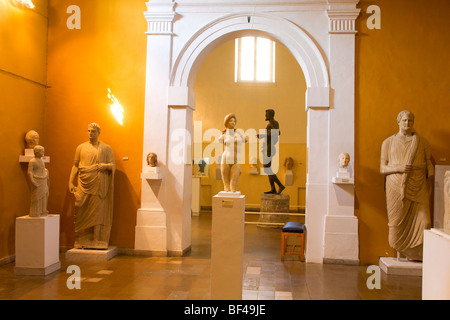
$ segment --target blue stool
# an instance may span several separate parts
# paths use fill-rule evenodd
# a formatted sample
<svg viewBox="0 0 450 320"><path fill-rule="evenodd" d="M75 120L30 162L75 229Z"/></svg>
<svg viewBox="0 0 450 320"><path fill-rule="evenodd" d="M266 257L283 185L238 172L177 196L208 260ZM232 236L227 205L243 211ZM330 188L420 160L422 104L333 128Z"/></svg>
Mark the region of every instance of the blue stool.
<svg viewBox="0 0 450 320"><path fill-rule="evenodd" d="M304 223L296 222L286 222L282 230L281 247L281 261L285 261L284 260L285 255L293 255L300 256L300 260L303 261L305 260L304 253L304 241L305 227ZM300 241L300 245L287 245L287 238L291 236L298 237ZM287 251L287 247L293 247L293 251ZM299 247L300 251L295 251L295 247Z"/></svg>

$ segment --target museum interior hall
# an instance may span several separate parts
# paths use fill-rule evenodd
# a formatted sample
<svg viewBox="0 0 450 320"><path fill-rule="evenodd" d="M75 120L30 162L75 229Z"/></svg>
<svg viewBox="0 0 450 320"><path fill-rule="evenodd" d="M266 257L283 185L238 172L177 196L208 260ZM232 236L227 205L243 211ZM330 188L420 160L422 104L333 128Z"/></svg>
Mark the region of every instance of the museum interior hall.
<svg viewBox="0 0 450 320"><path fill-rule="evenodd" d="M412 300L450 300L450 71L448 38L450 2L446 0L289 0L0 0L0 84L2 100L0 110L0 138L4 147L0 165L0 300Z"/></svg>

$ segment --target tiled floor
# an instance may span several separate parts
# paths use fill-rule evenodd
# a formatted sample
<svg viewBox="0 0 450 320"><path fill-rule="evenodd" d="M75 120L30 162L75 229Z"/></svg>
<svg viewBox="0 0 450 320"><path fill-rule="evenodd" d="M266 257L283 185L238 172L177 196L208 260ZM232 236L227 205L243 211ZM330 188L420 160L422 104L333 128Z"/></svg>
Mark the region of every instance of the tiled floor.
<svg viewBox="0 0 450 320"><path fill-rule="evenodd" d="M69 289L67 283L71 274L66 273L67 267L74 263L66 260L61 253L62 270L45 277L14 276L14 263L0 267L0 299L61 300L91 299L171 300L210 300L210 271L211 213L205 212L192 219L192 250L188 257L150 257L119 255L107 262L76 262L81 271L81 289ZM417 300L421 299L421 277L387 276L382 273L381 280L381 289L368 290L366 283L369 276L366 272L368 266L351 266L308 264L301 262L295 257L287 257L284 262L280 261L280 229L259 228L255 225L245 225L245 239L243 293L243 300L335 300L387 300L400 299Z"/></svg>

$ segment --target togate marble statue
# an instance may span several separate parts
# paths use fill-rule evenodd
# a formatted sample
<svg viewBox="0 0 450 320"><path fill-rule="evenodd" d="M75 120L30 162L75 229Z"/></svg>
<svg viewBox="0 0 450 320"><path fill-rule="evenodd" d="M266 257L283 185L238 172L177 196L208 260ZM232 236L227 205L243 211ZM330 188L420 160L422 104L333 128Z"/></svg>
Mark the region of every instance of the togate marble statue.
<svg viewBox="0 0 450 320"><path fill-rule="evenodd" d="M49 179L49 171L45 168L45 164L43 160L44 152L44 147L37 145L33 148L35 157L31 159L28 165L28 175L30 182L31 196L29 216L32 217L43 217L48 215L47 205L48 201L50 180Z"/></svg>
<svg viewBox="0 0 450 320"><path fill-rule="evenodd" d="M225 192L237 192L238 180L241 174L241 170L239 161L242 144L248 141L248 137L245 137L241 131L236 129L235 128L237 120L235 114L232 113L225 116L224 121L225 129L219 139L219 143L224 143L224 151L221 158L220 169Z"/></svg>
<svg viewBox="0 0 450 320"><path fill-rule="evenodd" d="M69 191L75 195L75 248L79 249L83 248L88 249L108 249L110 234L112 224L115 164L113 151L110 146L98 140L101 130L97 124L93 123L88 125L89 141L81 144L76 149L74 162L69 181Z"/></svg>
<svg viewBox="0 0 450 320"><path fill-rule="evenodd" d="M388 138L382 143L381 154L380 172L386 176L386 199L389 229L389 243L391 247L411 260L422 260L424 230L431 227L429 195L427 187L427 178L434 176L434 168L431 162L430 146L426 139L413 132L414 116L410 111L401 111L396 119L399 126L399 132Z"/></svg>
<svg viewBox="0 0 450 320"><path fill-rule="evenodd" d="M450 232L450 171L446 171L445 173L444 180L444 201L445 205L444 224L444 230L448 232Z"/></svg>

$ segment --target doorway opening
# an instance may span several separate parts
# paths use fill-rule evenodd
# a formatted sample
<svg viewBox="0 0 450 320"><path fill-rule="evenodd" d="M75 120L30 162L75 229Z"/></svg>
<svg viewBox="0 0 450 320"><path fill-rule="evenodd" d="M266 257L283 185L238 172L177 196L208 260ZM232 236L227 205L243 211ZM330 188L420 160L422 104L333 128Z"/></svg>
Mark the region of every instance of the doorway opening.
<svg viewBox="0 0 450 320"><path fill-rule="evenodd" d="M194 138L194 142L202 140L202 158L194 160L193 171L192 210L194 217L201 211L210 212L212 197L223 189L218 162L220 153L210 147L215 141L214 135L208 134L212 131L219 133L224 129L224 118L227 114L234 113L237 119L236 128L250 134L266 128L265 109L275 110L275 119L280 123L280 139L277 147L278 167L277 176L285 188L282 193L289 195L289 211L285 217L290 221L305 222L307 158L307 115L305 97L307 85L302 68L291 52L284 44L258 32L256 38L252 34L228 39L213 49L204 59L196 74L194 88L196 100L193 116L194 135L201 135L202 139ZM246 198L246 224L258 224L260 213L260 199L262 194L270 189L268 177L260 172L262 168L260 153L257 159L252 157L251 146L247 144L245 150L245 160L241 166L241 174L237 188ZM236 81L237 69L243 64L239 58L242 48L237 47L246 38L248 43L250 38L257 39L265 39L259 42L271 51L271 56L265 56L265 64L270 63L270 58L274 57L273 64L269 68L273 73L268 81ZM265 223L265 227L279 228L281 222ZM248 59L255 67L259 64L255 61L258 54L255 49L255 60ZM258 154L261 149L258 144ZM252 74L257 75L256 69Z"/></svg>

